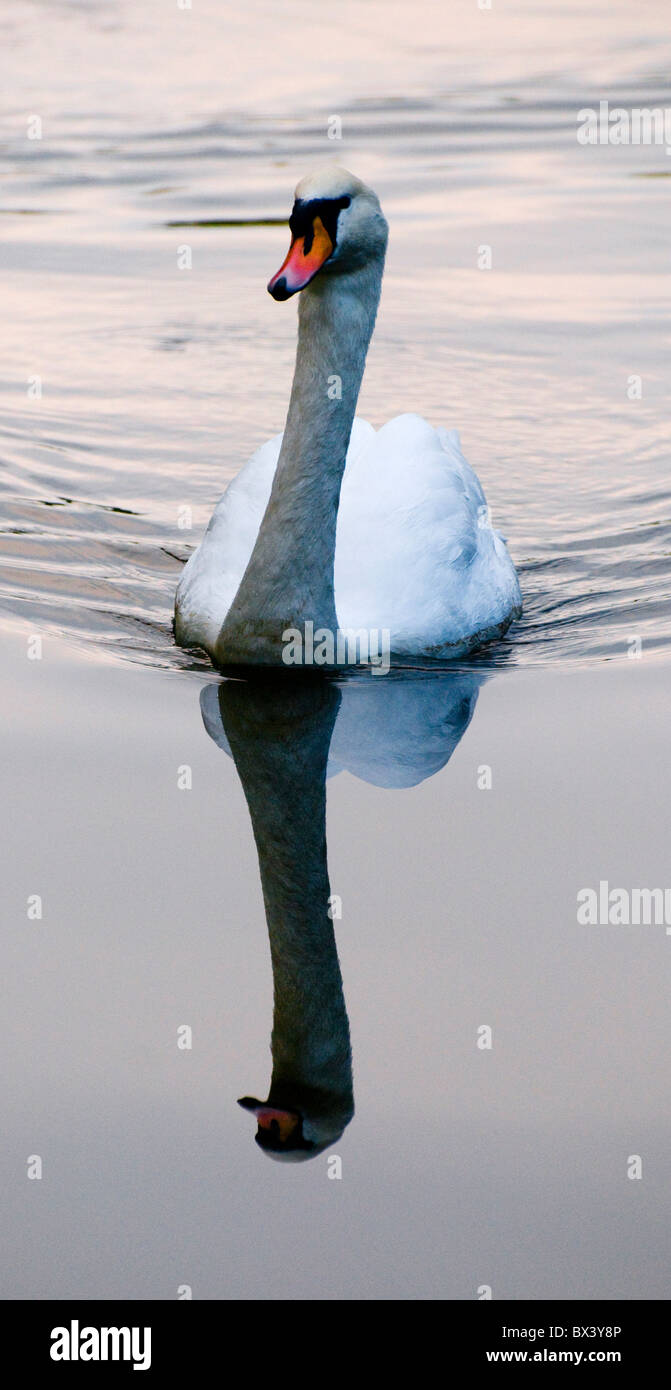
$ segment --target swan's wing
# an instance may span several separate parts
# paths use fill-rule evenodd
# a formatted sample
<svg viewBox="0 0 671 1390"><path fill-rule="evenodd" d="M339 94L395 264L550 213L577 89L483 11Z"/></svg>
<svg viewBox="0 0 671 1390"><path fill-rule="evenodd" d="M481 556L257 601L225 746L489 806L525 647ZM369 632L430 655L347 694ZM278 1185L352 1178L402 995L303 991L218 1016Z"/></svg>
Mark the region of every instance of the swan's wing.
<svg viewBox="0 0 671 1390"><path fill-rule="evenodd" d="M341 627L376 627L390 630L393 650L419 653L454 645L508 616L518 589L515 573L502 541L491 530L482 486L462 455L456 431L437 430L417 415L402 415L384 425L344 479L338 521L335 574L336 606Z"/></svg>
<svg viewBox="0 0 671 1390"><path fill-rule="evenodd" d="M251 554L270 493L282 439L281 434L264 443L246 463L230 483L216 506L200 544L185 566L176 593L176 637L182 645L200 646L212 651L227 612L234 597Z"/></svg>

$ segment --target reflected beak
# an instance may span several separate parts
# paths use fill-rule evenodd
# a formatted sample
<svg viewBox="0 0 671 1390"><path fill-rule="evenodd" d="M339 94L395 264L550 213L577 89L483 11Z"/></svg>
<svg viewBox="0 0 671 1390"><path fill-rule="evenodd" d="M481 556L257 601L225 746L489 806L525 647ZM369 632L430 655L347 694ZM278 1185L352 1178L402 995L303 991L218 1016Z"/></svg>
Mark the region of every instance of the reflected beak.
<svg viewBox="0 0 671 1390"><path fill-rule="evenodd" d="M275 1134L283 1144L292 1135L301 1122L300 1117L296 1112L285 1110L262 1104L249 1097L244 1097L238 1102L242 1107L251 1111L255 1116L259 1129Z"/></svg>
<svg viewBox="0 0 671 1390"><path fill-rule="evenodd" d="M306 286L313 278L332 254L334 246L319 216L315 216L311 230L305 237L301 236L293 239L287 256L279 269L269 282L267 287L274 300L283 301Z"/></svg>

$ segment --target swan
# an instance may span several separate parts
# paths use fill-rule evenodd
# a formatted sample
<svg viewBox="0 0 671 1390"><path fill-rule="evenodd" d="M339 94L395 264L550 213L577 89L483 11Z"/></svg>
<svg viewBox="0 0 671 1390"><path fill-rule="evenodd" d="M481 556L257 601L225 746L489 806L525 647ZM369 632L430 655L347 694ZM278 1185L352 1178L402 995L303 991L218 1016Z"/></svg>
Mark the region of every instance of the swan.
<svg viewBox="0 0 671 1390"><path fill-rule="evenodd" d="M492 526L482 486L462 455L457 431L435 428L416 414L400 414L378 429L354 415L380 295L389 228L375 193L347 170L329 165L299 182L290 219L291 245L285 260L267 286L274 300L283 301L300 292L295 372L284 432L263 444L231 482L216 507L202 541L185 566L176 593L175 635L178 645L205 648L215 667L286 665L290 633L373 634L399 659L459 657L504 633L521 608L519 581L504 539ZM314 660L335 661L324 646ZM349 642L344 651L364 652Z"/></svg>

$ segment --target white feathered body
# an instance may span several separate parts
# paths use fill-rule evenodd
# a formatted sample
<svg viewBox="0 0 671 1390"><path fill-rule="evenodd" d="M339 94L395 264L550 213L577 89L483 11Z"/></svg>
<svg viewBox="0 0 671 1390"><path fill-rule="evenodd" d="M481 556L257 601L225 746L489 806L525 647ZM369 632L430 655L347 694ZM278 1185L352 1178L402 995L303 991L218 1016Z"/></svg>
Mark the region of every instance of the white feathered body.
<svg viewBox="0 0 671 1390"><path fill-rule="evenodd" d="M522 608L518 579L503 538L492 528L482 487L461 453L458 432L435 429L419 416L404 413L377 430L357 417L351 434L337 520L334 583L339 628L389 631L392 654L435 658L461 654L502 633ZM267 504L283 437L280 433L260 447L229 485L215 509L202 542L185 566L177 591L176 636L181 645L201 646L211 654L250 557Z"/></svg>

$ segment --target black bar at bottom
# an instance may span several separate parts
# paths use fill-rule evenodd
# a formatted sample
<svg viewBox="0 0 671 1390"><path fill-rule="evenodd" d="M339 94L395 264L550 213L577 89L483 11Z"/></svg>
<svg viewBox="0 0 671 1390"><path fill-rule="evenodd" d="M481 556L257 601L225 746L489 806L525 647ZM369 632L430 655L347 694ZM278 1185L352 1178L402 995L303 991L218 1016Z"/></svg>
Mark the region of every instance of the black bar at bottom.
<svg viewBox="0 0 671 1390"><path fill-rule="evenodd" d="M96 1382L135 1373L166 1382L181 1373L192 1375L201 1365L218 1364L226 1380L227 1348L236 1353L236 1362L248 1358L251 1378L274 1371L280 1377L291 1364L292 1376L308 1374L310 1367L319 1377L328 1366L339 1381L347 1376L349 1309L358 1307L353 1302L341 1304L336 1316L330 1302L292 1303L277 1300L252 1305L259 1322L258 1342L247 1319L241 1324L238 1302L183 1301L8 1301L0 1305L0 1344L8 1356L17 1353L23 1377L33 1372L39 1384L74 1374ZM365 1302L351 1323L362 1322L369 1351L377 1364L377 1379L383 1363L402 1349L413 1355L417 1369L430 1353L446 1370L500 1373L502 1369L541 1370L548 1366L591 1371L595 1366L627 1371L631 1377L646 1367L649 1360L665 1364L668 1344L668 1305L663 1301L410 1302L407 1330L401 1302ZM321 1373L313 1359L321 1341L325 1359ZM386 1308L393 1309L393 1326L384 1330Z"/></svg>

